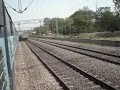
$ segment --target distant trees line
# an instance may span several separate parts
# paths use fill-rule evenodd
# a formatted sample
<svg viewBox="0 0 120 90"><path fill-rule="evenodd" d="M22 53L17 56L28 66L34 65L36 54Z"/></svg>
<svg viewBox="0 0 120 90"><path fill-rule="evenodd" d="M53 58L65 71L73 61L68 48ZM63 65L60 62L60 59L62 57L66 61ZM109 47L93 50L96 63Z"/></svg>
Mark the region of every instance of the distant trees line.
<svg viewBox="0 0 120 90"><path fill-rule="evenodd" d="M95 12L91 10L89 10L89 8L85 6L83 9L80 9L73 14L69 17L65 19L61 18L55 18L49 19L51 18L46 18L44 19L44 23L41 27L37 27L33 29L38 33L45 34L47 34L49 32L53 33L57 33L56 28L57 23L58 25L58 33L65 35L72 34L77 35L75 34L85 33L94 32L98 32L111 31L109 32L119 31L120 29L120 17L119 12L120 14L120 8L118 4L120 4L120 0L114 0L115 5L116 7L116 11L112 12L110 7L102 7L98 8L96 12Z"/></svg>

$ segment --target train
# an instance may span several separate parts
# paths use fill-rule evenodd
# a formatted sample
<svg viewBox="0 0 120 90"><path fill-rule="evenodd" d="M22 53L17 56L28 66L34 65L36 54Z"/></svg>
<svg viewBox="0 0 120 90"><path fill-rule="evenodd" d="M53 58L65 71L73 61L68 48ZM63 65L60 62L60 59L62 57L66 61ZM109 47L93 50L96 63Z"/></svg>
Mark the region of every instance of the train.
<svg viewBox="0 0 120 90"><path fill-rule="evenodd" d="M3 0L0 0L0 90L15 90L15 63L14 65L15 61L15 55L17 46L18 38L18 33L12 20L6 8Z"/></svg>
<svg viewBox="0 0 120 90"><path fill-rule="evenodd" d="M24 32L20 34L19 37L19 41L22 41L27 40L29 35L28 36L28 32Z"/></svg>

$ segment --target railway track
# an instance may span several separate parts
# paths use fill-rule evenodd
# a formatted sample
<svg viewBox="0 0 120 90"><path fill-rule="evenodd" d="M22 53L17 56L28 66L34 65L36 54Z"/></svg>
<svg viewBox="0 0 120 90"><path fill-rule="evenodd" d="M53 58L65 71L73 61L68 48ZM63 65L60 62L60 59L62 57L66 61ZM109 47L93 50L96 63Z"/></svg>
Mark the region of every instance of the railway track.
<svg viewBox="0 0 120 90"><path fill-rule="evenodd" d="M120 90L116 88L118 87L116 87L108 84L110 83L103 81L92 75L90 74L92 73L88 73L83 69L81 69L76 66L75 65L70 63L65 60L64 60L60 57L45 49L40 47L39 44L38 44L34 42L29 41L29 42L27 41L26 43L29 47L41 61L46 67L55 77L60 84L64 89L65 90ZM49 59L43 59L43 57L50 57ZM42 53L43 51L45 56L42 57L41 51ZM50 59L51 58L51 61Z"/></svg>
<svg viewBox="0 0 120 90"><path fill-rule="evenodd" d="M118 55L113 54L109 53L107 53L99 51L92 50L83 48L70 45L58 43L56 42L46 41L44 40L34 39L41 42L47 44L57 47L58 47L71 51L84 55L94 58L105 61L111 63L118 65L120 65L120 56Z"/></svg>

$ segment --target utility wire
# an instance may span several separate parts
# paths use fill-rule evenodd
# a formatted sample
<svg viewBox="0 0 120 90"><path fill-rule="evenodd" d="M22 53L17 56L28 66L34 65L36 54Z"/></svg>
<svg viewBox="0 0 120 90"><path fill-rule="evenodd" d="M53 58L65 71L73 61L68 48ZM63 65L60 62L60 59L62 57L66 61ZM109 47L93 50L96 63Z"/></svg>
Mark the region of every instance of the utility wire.
<svg viewBox="0 0 120 90"><path fill-rule="evenodd" d="M34 12L35 9L37 5L38 1L40 1L40 0L36 0L36 1L35 0L33 4L32 3L27 6L28 7L31 5L31 8L29 8L28 12L31 12L31 11ZM32 16L31 13L26 13L26 17L29 17L30 18ZM27 3L29 0L27 0ZM31 4L32 4L32 5Z"/></svg>
<svg viewBox="0 0 120 90"><path fill-rule="evenodd" d="M10 5L4 1L5 3L6 4L15 11L18 12L17 10Z"/></svg>
<svg viewBox="0 0 120 90"><path fill-rule="evenodd" d="M45 0L42 0L41 4L39 4L41 5L37 7L37 9L40 8L41 8ZM33 16L35 17L37 15L38 11L36 10L36 11Z"/></svg>
<svg viewBox="0 0 120 90"><path fill-rule="evenodd" d="M22 11L22 13L28 9L30 5L35 1L33 0L29 3L31 4L27 4L29 5Z"/></svg>
<svg viewBox="0 0 120 90"><path fill-rule="evenodd" d="M22 6L21 2L22 4L21 0L18 0L18 8L19 10L18 11L10 5L9 4L5 2L5 3L15 11L18 13L22 13L28 9L30 5L35 1L33 0L29 3L31 4L27 4L29 5L23 10L22 11Z"/></svg>
<svg viewBox="0 0 120 90"><path fill-rule="evenodd" d="M69 11L79 6L80 5L81 5L89 1L90 0L87 0L73 7L66 11ZM66 13L66 12L65 11L65 13Z"/></svg>
<svg viewBox="0 0 120 90"><path fill-rule="evenodd" d="M25 8L27 8L35 1L33 0L32 0L30 4Z"/></svg>
<svg viewBox="0 0 120 90"><path fill-rule="evenodd" d="M36 11L37 12L38 11L38 7L39 5L38 4L43 0L36 0L33 6L32 7L32 12L35 12ZM33 13L33 15L29 14L27 16L33 18L34 15L35 17L35 14ZM30 8L30 10L31 10L31 9ZM31 16L32 16L33 17L31 17Z"/></svg>

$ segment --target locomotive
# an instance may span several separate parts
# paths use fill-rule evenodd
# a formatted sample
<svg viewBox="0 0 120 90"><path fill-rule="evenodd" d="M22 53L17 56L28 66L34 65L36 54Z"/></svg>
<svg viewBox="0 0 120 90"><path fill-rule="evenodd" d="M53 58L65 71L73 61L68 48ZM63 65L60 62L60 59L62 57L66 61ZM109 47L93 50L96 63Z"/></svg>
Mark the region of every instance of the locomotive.
<svg viewBox="0 0 120 90"><path fill-rule="evenodd" d="M24 32L20 34L19 37L19 41L23 41L28 39L28 33L26 32Z"/></svg>
<svg viewBox="0 0 120 90"><path fill-rule="evenodd" d="M15 27L9 14L4 4L4 1L2 0L0 0L0 90L12 90L16 89L14 87L15 83L14 85L14 67L15 57L15 53L17 45L18 39L18 34Z"/></svg>

